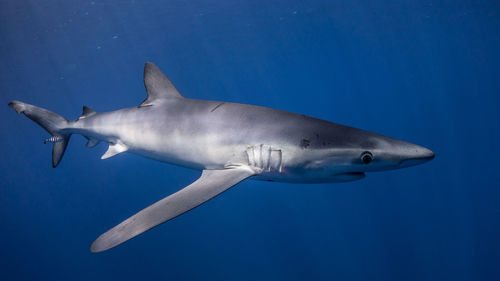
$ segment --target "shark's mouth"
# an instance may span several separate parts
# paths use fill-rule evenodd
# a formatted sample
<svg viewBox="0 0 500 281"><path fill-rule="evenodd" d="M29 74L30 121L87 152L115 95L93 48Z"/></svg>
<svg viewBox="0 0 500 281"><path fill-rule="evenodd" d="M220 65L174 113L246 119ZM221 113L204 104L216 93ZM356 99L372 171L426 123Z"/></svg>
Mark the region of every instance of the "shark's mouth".
<svg viewBox="0 0 500 281"><path fill-rule="evenodd" d="M365 177L365 173L361 172L350 172L346 173L343 173L334 175L334 178L335 182L345 182L359 180Z"/></svg>

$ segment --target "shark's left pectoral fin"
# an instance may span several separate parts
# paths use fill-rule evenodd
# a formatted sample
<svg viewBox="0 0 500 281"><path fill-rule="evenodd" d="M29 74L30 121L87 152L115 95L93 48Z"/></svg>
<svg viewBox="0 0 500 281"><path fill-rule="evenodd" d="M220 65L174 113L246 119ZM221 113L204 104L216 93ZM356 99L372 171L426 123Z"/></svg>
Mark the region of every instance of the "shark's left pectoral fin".
<svg viewBox="0 0 500 281"><path fill-rule="evenodd" d="M108 150L101 156L101 159L106 159L128 150L127 146L123 144L119 143L114 143L116 144L109 144Z"/></svg>
<svg viewBox="0 0 500 281"><path fill-rule="evenodd" d="M229 168L217 170L203 170L201 177L190 185L142 210L100 236L93 243L90 248L91 252L100 252L114 247L156 226L180 215L198 206L223 192L245 179L258 173L259 171L250 167L238 165Z"/></svg>

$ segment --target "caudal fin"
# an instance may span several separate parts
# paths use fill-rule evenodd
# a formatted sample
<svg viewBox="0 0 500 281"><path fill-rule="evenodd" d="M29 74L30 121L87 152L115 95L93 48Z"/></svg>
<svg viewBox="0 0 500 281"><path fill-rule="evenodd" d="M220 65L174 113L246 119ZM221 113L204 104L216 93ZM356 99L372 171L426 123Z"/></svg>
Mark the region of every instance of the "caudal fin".
<svg viewBox="0 0 500 281"><path fill-rule="evenodd" d="M53 145L52 156L52 166L55 168L61 160L63 156L70 138L71 134L64 131L69 128L68 120L57 114L43 108L17 101L11 101L8 105L14 109L18 114L22 113L42 127L54 137Z"/></svg>

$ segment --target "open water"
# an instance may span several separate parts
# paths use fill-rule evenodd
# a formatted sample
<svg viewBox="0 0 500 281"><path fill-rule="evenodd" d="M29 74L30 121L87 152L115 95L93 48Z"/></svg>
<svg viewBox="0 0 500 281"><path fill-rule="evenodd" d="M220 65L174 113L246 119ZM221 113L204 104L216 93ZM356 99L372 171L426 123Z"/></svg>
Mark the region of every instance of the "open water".
<svg viewBox="0 0 500 281"><path fill-rule="evenodd" d="M0 0L0 125L0 280L451 280L500 280L500 5L499 1L430 0L234 1L150 1ZM199 176L199 172L124 153L106 160L99 159L108 147L103 143L92 149L85 148L85 138L74 136L59 167L51 168L51 146L42 144L48 133L26 118L18 116L6 103L15 99L48 108L68 118L78 118L83 104L100 112L138 105L146 96L142 79L143 63L150 60L164 70L185 97L246 103L296 112L380 133L426 146L436 152L436 159L424 165L390 172L371 173L361 181L339 184L292 184L245 181L215 199L112 250L97 254L89 253L90 243L100 234L146 206L191 183Z"/></svg>

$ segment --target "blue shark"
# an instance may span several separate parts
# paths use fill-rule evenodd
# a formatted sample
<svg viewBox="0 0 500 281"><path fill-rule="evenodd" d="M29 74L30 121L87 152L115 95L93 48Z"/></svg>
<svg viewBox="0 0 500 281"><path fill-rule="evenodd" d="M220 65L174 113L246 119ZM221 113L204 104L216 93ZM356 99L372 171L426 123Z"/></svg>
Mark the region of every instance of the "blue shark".
<svg viewBox="0 0 500 281"><path fill-rule="evenodd" d="M296 183L328 183L353 181L364 178L366 173L397 169L422 164L434 158L434 153L425 147L363 130L326 121L299 114L264 107L226 102L198 100L183 97L173 84L157 66L146 62L144 70L144 82L148 97L138 106L100 113L84 106L82 115L76 120L69 120L48 110L19 101L8 103L18 114L22 113L45 129L52 136L44 141L53 143L52 164L55 168L60 162L72 134L79 134L88 139L87 146L92 147L103 141L110 146L101 158L105 159L124 152L129 152L160 161L202 171L200 178L191 184L142 210L98 237L91 245L91 252L100 252L114 247L156 226L182 214L200 205L246 179Z"/></svg>

